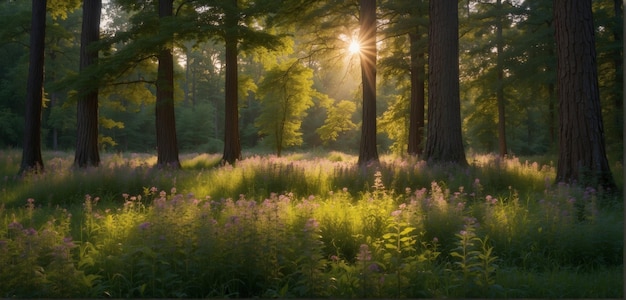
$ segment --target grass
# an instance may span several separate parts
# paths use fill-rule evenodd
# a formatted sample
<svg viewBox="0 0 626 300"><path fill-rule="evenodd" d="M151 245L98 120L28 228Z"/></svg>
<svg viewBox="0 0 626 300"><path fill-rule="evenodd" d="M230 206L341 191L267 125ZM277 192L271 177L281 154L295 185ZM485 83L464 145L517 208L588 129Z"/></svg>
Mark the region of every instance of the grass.
<svg viewBox="0 0 626 300"><path fill-rule="evenodd" d="M235 166L219 166L220 155L188 154L181 156L183 171L166 171L154 169L155 156L143 154L104 155L100 169L73 170L71 153L45 152L46 172L18 178L19 152L4 149L0 154L0 297L358 297L623 298L623 201L589 188L553 183L555 166L515 158L501 159L487 155L472 157L470 167L462 168L452 165L428 166L422 161L383 156L379 168L362 169L355 166L356 157L342 153L295 153L280 157L249 154ZM620 163L612 167L618 183L623 176Z"/></svg>

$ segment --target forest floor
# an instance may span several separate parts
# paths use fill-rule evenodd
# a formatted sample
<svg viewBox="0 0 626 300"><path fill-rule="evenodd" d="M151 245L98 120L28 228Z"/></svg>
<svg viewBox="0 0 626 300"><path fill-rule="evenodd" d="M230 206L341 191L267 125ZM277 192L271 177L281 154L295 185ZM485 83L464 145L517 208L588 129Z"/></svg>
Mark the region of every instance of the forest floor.
<svg viewBox="0 0 626 300"><path fill-rule="evenodd" d="M369 168L357 168L355 156L339 152L319 153L293 153L280 157L249 153L235 165L220 165L218 154L181 154L182 170L155 170L155 155L131 153L104 154L100 168L74 169L72 153L45 152L45 173L18 177L20 152L0 149L0 297L182 297L186 298L225 297L365 297L589 298L624 298L623 168L620 162L612 162L612 170L620 191L609 193L588 187L554 183L555 163L546 157L500 159L492 155L473 155L468 168L451 165L430 166L417 159L382 155L380 165Z"/></svg>

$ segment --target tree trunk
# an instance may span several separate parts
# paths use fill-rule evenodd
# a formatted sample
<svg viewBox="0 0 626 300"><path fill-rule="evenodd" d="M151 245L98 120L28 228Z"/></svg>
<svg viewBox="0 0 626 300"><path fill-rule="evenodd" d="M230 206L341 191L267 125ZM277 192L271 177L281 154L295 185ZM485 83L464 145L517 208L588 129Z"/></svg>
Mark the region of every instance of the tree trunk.
<svg viewBox="0 0 626 300"><path fill-rule="evenodd" d="M507 153L505 106L504 91L503 50L503 29L502 18L505 16L499 15L496 18L496 37L497 59L497 74L498 78L496 95L497 99L498 115L498 129L499 151L499 156L504 158ZM501 0L497 0L497 10L501 12L502 10L502 4Z"/></svg>
<svg viewBox="0 0 626 300"><path fill-rule="evenodd" d="M32 13L30 43L29 70L27 82L27 87L25 117L24 137L22 159L19 173L22 174L29 171L40 172L44 170L44 166L41 151L41 122L43 90L44 68L45 35L46 15L46 0L32 0Z"/></svg>
<svg viewBox="0 0 626 300"><path fill-rule="evenodd" d="M77 107L77 138L74 162L74 165L83 168L90 166L99 167L100 160L98 146L98 88L94 87L88 91L78 100ZM80 60L80 70L82 71L91 65L95 64L98 58L98 52L89 49L90 44L99 41L99 32L102 2L99 0L83 0L83 15L81 37Z"/></svg>
<svg viewBox="0 0 626 300"><path fill-rule="evenodd" d="M410 74L411 78L410 111L409 131L408 150L408 154L416 156L422 154L423 150L422 139L423 141L425 114L425 73L424 52L420 48L419 42L420 38L420 28L416 26L416 31L409 34L410 41L411 69Z"/></svg>
<svg viewBox="0 0 626 300"><path fill-rule="evenodd" d="M429 36L429 82L428 123L427 138L424 155L425 160L433 162L448 162L467 165L462 138L460 107L458 37L458 13L457 0L438 0L429 2L430 25Z"/></svg>
<svg viewBox="0 0 626 300"><path fill-rule="evenodd" d="M363 95L363 106L361 136L358 165L365 166L371 163L378 163L377 143L376 138L376 59L377 52L376 45L376 0L360 0L360 26L359 39L361 48L360 55Z"/></svg>
<svg viewBox="0 0 626 300"><path fill-rule="evenodd" d="M554 0L555 37L557 45L557 87L559 103L559 154L556 181L561 182L574 183L614 190L615 186L606 155L603 126L599 95L594 30L592 15L591 0L572 1L568 0Z"/></svg>
<svg viewBox="0 0 626 300"><path fill-rule="evenodd" d="M177 143L174 103L173 76L173 57L170 46L167 42L158 53L158 70L156 86L156 108L155 106L156 122L157 156L157 167L162 168L180 168ZM159 0L159 16L161 20L172 16L173 6L173 0Z"/></svg>
<svg viewBox="0 0 626 300"><path fill-rule="evenodd" d="M226 26L225 49L225 114L224 151L222 161L233 165L237 160L241 159L241 151L239 131L238 108L238 65L237 61L238 51L238 45L237 33L238 19L237 0L231 0L232 4L231 10L226 12Z"/></svg>

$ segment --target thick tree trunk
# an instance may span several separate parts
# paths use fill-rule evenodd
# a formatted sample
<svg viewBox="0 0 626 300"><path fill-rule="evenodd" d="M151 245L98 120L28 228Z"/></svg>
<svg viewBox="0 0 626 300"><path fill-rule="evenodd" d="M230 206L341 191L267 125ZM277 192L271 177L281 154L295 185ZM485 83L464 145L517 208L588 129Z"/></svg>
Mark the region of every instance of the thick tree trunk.
<svg viewBox="0 0 626 300"><path fill-rule="evenodd" d="M360 55L363 95L363 106L361 136L358 165L365 166L371 163L378 163L377 143L376 138L376 59L377 52L376 45L376 0L360 0L360 26L359 39L361 48Z"/></svg>
<svg viewBox="0 0 626 300"><path fill-rule="evenodd" d="M175 121L173 78L173 56L169 45L165 44L158 54L158 70L156 86L156 108L155 106L156 122L157 156L157 167L162 168L180 168ZM159 0L159 18L163 18L172 16L173 6L173 0Z"/></svg>
<svg viewBox="0 0 626 300"><path fill-rule="evenodd" d="M425 160L433 162L448 162L467 165L462 138L460 106L459 69L458 56L458 2L454 0L438 0L429 2L430 25L429 36L429 82L428 123L427 138L424 155Z"/></svg>
<svg viewBox="0 0 626 300"><path fill-rule="evenodd" d="M410 40L411 70L410 72L411 76L410 111L409 129L408 150L408 154L416 156L421 155L423 151L423 147L422 143L423 139L425 119L425 72L424 51L421 50L419 45L420 37L419 26L415 32L409 34Z"/></svg>
<svg viewBox="0 0 626 300"><path fill-rule="evenodd" d="M232 164L241 158L241 149L239 132L238 97L238 65L237 61L238 51L238 44L236 31L238 23L237 8L237 0L232 0L232 11L227 12L227 31L225 41L225 61L226 65L225 89L225 120L224 143L224 149L222 162Z"/></svg>
<svg viewBox="0 0 626 300"><path fill-rule="evenodd" d="M557 87L559 103L559 155L556 182L576 183L615 190L615 186L606 155L603 126L599 95L594 30L592 15L591 0L572 1L568 0L554 0L555 37L557 44Z"/></svg>
<svg viewBox="0 0 626 300"><path fill-rule="evenodd" d="M100 165L100 160L98 146L98 87L93 87L80 98L77 104L77 141L74 161L74 165L81 168L92 166L96 167ZM99 41L99 32L102 2L99 0L83 0L83 16L81 38L80 61L80 70L82 71L91 65L95 64L98 58L98 52L89 49L90 44Z"/></svg>
<svg viewBox="0 0 626 300"><path fill-rule="evenodd" d="M46 0L32 0L32 13L30 43L29 70L27 82L27 87L25 117L24 137L22 159L19 173L30 172L40 172L44 170L44 165L41 153L41 121L43 90L44 68L45 35L46 15Z"/></svg>

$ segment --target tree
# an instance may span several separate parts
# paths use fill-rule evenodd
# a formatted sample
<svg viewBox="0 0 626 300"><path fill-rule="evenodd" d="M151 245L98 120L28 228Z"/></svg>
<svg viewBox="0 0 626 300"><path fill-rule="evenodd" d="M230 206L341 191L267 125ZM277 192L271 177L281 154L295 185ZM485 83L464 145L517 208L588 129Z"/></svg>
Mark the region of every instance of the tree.
<svg viewBox="0 0 626 300"><path fill-rule="evenodd" d="M330 141L335 141L341 133L355 129L357 126L352 121L350 117L356 110L356 105L354 102L345 100L337 101L326 97L320 103L327 111L327 117L323 125L315 130L325 145Z"/></svg>
<svg viewBox="0 0 626 300"><path fill-rule="evenodd" d="M458 34L458 14L457 1L452 0L429 1L430 26L429 33L429 57L428 61L429 69L428 131L424 154L424 159L433 162L449 162L463 165L467 164L462 140L459 87Z"/></svg>
<svg viewBox="0 0 626 300"><path fill-rule="evenodd" d="M425 83L426 79L425 72L425 56L427 49L427 1L404 0L400 1L392 0L382 2L381 8L389 20L383 31L385 38L398 41L384 44L391 50L391 56L381 58L379 70L382 69L384 79L387 73L404 81L407 76L410 83L409 87L408 122L408 135L406 139L406 150L409 155L421 155L423 151L423 142L425 119Z"/></svg>
<svg viewBox="0 0 626 300"><path fill-rule="evenodd" d="M554 0L555 37L557 45L557 79L559 106L559 155L556 178L556 182L576 183L604 188L606 190L614 190L615 186L606 155L602 117L600 105L593 19L591 5L591 0L572 1L564 0Z"/></svg>
<svg viewBox="0 0 626 300"><path fill-rule="evenodd" d="M27 83L26 105L23 149L20 170L21 174L29 171L40 172L44 170L44 165L41 153L41 119L43 95L44 63L45 39L46 13L46 0L32 0L32 7L29 68Z"/></svg>
<svg viewBox="0 0 626 300"><path fill-rule="evenodd" d="M156 86L156 105L155 109L156 119L157 159L157 167L165 167L180 168L176 130L174 102L174 67L172 50L171 49L171 40L167 39L158 53L158 66ZM160 24L159 29L161 34L171 37L173 32L171 26L175 25L171 21L173 10L173 0L158 0L158 9Z"/></svg>
<svg viewBox="0 0 626 300"><path fill-rule="evenodd" d="M74 165L82 168L90 166L98 167L100 161L98 146L98 89L96 87L84 93L78 101L77 108L77 139L75 152ZM96 63L98 56L98 51L93 49L93 44L99 40L100 17L102 4L102 0L83 0L83 15L81 37L80 66L81 71Z"/></svg>
<svg viewBox="0 0 626 300"><path fill-rule="evenodd" d="M376 60L377 53L376 44L376 0L360 0L360 12L359 17L360 27L359 36L363 99L363 106L361 134L361 139L359 153L358 165L363 166L373 163L378 163L378 158L376 136Z"/></svg>
<svg viewBox="0 0 626 300"><path fill-rule="evenodd" d="M238 124L239 124L238 95L238 65L237 61L238 57L238 39L237 30L239 19L238 15L237 0L232 0L228 3L232 6L225 9L225 60L225 116L224 149L222 162L234 163L241 158L240 134Z"/></svg>
<svg viewBox="0 0 626 300"><path fill-rule="evenodd" d="M312 87L313 83L312 78L313 74L312 70L303 66L296 61L290 60L283 63L268 71L258 88L258 95L262 105L262 110L255 123L259 129L259 133L266 138L266 142L274 146L277 156L280 156L284 147L293 146L302 144L302 134L300 130L302 119L306 114L306 110L313 104L312 98L315 93Z"/></svg>

